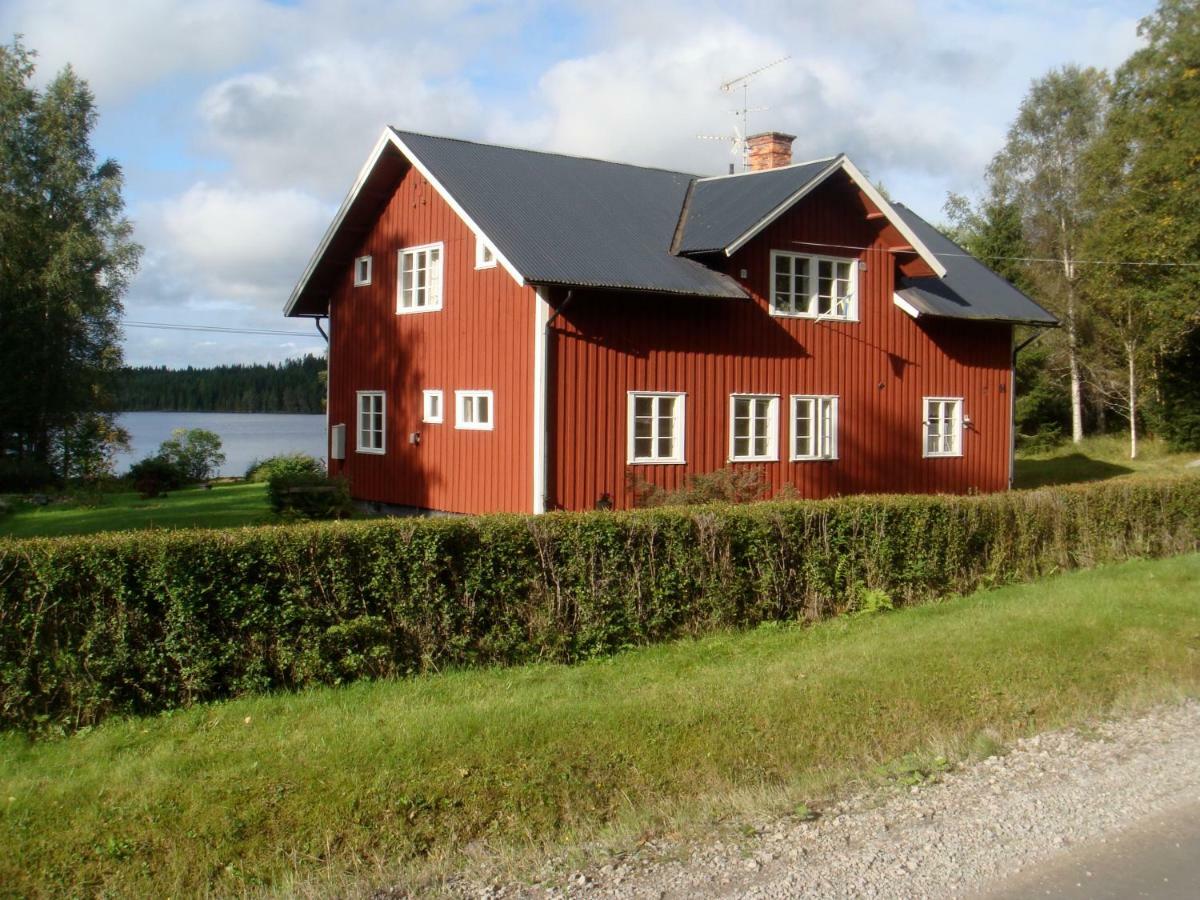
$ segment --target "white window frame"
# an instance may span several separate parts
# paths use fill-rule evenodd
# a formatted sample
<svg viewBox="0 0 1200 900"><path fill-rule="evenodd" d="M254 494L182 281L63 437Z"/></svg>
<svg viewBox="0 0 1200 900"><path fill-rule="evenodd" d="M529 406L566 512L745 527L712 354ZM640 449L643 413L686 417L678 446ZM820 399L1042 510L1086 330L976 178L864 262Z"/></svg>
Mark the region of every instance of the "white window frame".
<svg viewBox="0 0 1200 900"><path fill-rule="evenodd" d="M685 464L686 393L681 392L629 391L627 395L627 464ZM637 457L635 450L635 419L636 401L640 398L674 398L672 434L674 452L669 456L665 457L654 455L646 457ZM652 447L656 449L660 437L657 433L657 403L651 437Z"/></svg>
<svg viewBox="0 0 1200 900"><path fill-rule="evenodd" d="M485 269L494 268L498 265L495 248L479 235L475 236L475 269L480 270ZM486 257L490 255L490 260Z"/></svg>
<svg viewBox="0 0 1200 900"><path fill-rule="evenodd" d="M839 405L839 395L808 394L810 395L790 395L788 423L790 446L790 461L796 462L811 461L826 461L838 459ZM811 403L813 411L812 453L802 453L799 444L796 426L798 406L802 403Z"/></svg>
<svg viewBox="0 0 1200 900"><path fill-rule="evenodd" d="M386 391L356 391L356 453L383 455L386 451ZM363 433L366 429L374 434L375 428L364 429L363 424L364 413L363 404L364 399L370 397L379 399L379 407L380 427L378 431L379 439L379 447L363 445ZM371 409L369 414L374 415L376 410Z"/></svg>
<svg viewBox="0 0 1200 900"><path fill-rule="evenodd" d="M442 308L444 283L443 279L445 255L443 242L427 244L403 248L397 251L396 300L396 314L415 314L438 311ZM405 306L406 290L404 282L406 257L410 256L414 258L414 269L420 254L425 254L425 265L426 277L424 303L416 306L418 296L415 286L408 288L411 302ZM436 266L429 266L429 257L435 250L437 255Z"/></svg>
<svg viewBox="0 0 1200 900"><path fill-rule="evenodd" d="M963 456L963 442L964 420L963 408L964 397L924 397L922 401L922 455L926 458L950 458ZM931 407L933 403L942 404L954 404L953 409L951 431L953 446L950 450L929 450L929 441L931 434ZM944 413L936 418L940 421L945 419Z"/></svg>
<svg viewBox="0 0 1200 900"><path fill-rule="evenodd" d="M428 389L422 391L422 422L430 424L440 424L444 422L444 392L439 389ZM431 411L431 407L436 403L436 412Z"/></svg>
<svg viewBox="0 0 1200 900"><path fill-rule="evenodd" d="M459 430L472 430L489 431L494 429L495 409L493 390L455 390L455 428ZM483 398L487 400L488 417L486 422L466 421L465 413L467 399Z"/></svg>
<svg viewBox="0 0 1200 900"><path fill-rule="evenodd" d="M729 462L778 462L779 395L739 393L730 395L729 408ZM767 448L765 453L761 455L751 453L743 455L736 454L737 435L736 430L737 424L736 411L737 401L748 400L754 403L767 401L767 409ZM750 421L751 433L746 436L750 443L751 451L757 435L752 431L756 418L752 410Z"/></svg>
<svg viewBox="0 0 1200 900"><path fill-rule="evenodd" d="M772 250L770 256L769 308L771 315L782 317L857 322L859 318L858 305L860 267L858 258L807 254L788 251ZM820 262L827 262L834 266L834 285L836 285L836 265L849 264L850 272L845 314L836 314L836 303L830 312L819 313L819 266ZM781 307L777 291L777 274L778 261L782 258L790 258L794 280L795 267L801 263L806 267L808 290L808 302L803 310Z"/></svg>
<svg viewBox="0 0 1200 900"><path fill-rule="evenodd" d="M371 285L372 281L373 259L371 255L365 255L355 259L353 273L353 284L355 287Z"/></svg>

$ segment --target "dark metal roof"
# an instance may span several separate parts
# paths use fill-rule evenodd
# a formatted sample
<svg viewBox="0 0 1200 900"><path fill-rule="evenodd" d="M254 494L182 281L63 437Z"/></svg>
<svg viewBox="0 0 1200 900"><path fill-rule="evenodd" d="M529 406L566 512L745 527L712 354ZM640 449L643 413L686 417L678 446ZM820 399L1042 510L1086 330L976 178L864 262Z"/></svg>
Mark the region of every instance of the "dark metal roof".
<svg viewBox="0 0 1200 900"><path fill-rule="evenodd" d="M676 248L677 253L688 254L723 251L799 192L807 188L840 157L831 158L758 172L701 179L696 182L690 198L682 232Z"/></svg>
<svg viewBox="0 0 1200 900"><path fill-rule="evenodd" d="M670 246L687 190L694 177L684 173L424 135L392 129L398 138L423 164L527 282L667 292L701 296L742 298L746 296L736 281L697 262L670 254Z"/></svg>
<svg viewBox="0 0 1200 900"><path fill-rule="evenodd" d="M1057 318L936 229L914 212L901 204L895 203L893 207L909 227L939 260L948 272L944 278L931 277L902 279L897 286L897 294L920 313L938 317L1012 322L1039 325L1058 325Z"/></svg>

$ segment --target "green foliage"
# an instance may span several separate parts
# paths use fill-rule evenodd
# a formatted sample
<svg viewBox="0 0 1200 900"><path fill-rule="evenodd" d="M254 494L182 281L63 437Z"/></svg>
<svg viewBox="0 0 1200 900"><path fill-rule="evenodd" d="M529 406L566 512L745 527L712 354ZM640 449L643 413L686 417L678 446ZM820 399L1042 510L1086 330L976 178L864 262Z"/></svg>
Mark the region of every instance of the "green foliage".
<svg viewBox="0 0 1200 900"><path fill-rule="evenodd" d="M347 517L353 508L348 483L344 477L328 477L322 472L294 472L284 471L271 475L268 479L268 500L275 513L288 518L313 519L334 519Z"/></svg>
<svg viewBox="0 0 1200 900"><path fill-rule="evenodd" d="M165 366L125 368L120 372L116 389L118 407L123 410L279 413L320 413L324 411L326 362L324 358L306 354L303 358L288 360L279 364L228 365L202 368L169 369Z"/></svg>
<svg viewBox="0 0 1200 900"><path fill-rule="evenodd" d="M180 473L185 481L194 483L206 480L225 462L225 456L221 451L221 439L216 433L203 429L173 429L172 438L161 443L158 455L171 463Z"/></svg>
<svg viewBox="0 0 1200 900"><path fill-rule="evenodd" d="M16 541L0 544L0 723L29 726L48 721L82 726L114 713L147 713L231 695L461 666L507 664L533 659L572 661L674 637L771 621L812 620L859 608L866 590L882 591L897 605L1128 556L1157 556L1195 548L1200 537L1200 479L1130 481L976 497L860 497L826 501L566 514L374 521Z"/></svg>
<svg viewBox="0 0 1200 900"><path fill-rule="evenodd" d="M245 476L246 481L257 483L267 481L272 477L278 475L323 475L326 471L324 461L304 453L296 452L253 461L247 469Z"/></svg>
<svg viewBox="0 0 1200 900"><path fill-rule="evenodd" d="M1159 381L1161 400L1154 410L1158 433L1167 441L1169 447L1177 452L1200 451L1200 326L1190 333L1180 349L1161 361Z"/></svg>
<svg viewBox="0 0 1200 900"><path fill-rule="evenodd" d="M0 493L14 493L44 489L60 484L60 479L52 466L47 462L27 457L23 458L0 455Z"/></svg>
<svg viewBox="0 0 1200 900"><path fill-rule="evenodd" d="M119 324L122 295L137 266L140 249L132 240L132 227L123 215L121 168L112 160L98 161L90 142L98 118L90 88L67 66L41 90L35 88L34 55L17 40L0 48L0 322L0 457L53 466L62 477L90 476L94 465L81 456L99 451L101 467L108 443L102 438L113 435L111 382L121 363ZM107 420L104 428L87 428L87 418Z"/></svg>
<svg viewBox="0 0 1200 900"><path fill-rule="evenodd" d="M162 455L157 455L145 458L130 467L128 477L137 492L144 498L158 498L168 491L180 488L186 480L185 474L176 462Z"/></svg>

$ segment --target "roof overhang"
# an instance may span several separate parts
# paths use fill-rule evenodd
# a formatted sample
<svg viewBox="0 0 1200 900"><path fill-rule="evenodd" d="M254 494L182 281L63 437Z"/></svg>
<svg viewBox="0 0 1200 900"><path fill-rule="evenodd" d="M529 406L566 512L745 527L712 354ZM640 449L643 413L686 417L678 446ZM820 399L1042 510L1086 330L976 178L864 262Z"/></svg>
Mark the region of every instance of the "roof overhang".
<svg viewBox="0 0 1200 900"><path fill-rule="evenodd" d="M731 256L758 234L818 187L836 172L844 172L888 221L909 243L912 248L939 278L944 278L947 273L945 267L904 221L888 201L850 160L843 154L835 158L824 170L768 213L735 241L723 249L726 256Z"/></svg>
<svg viewBox="0 0 1200 900"><path fill-rule="evenodd" d="M404 160L415 168L464 222L473 233L492 247L497 260L521 286L525 285L525 279L444 187L430 170L391 128L385 128L351 188L342 203L284 307L285 317L319 317L327 314L332 285L330 277L321 278L325 267L340 265L334 257L340 252L348 252L342 237L359 237L368 230L379 210L379 203L371 203L375 191L385 191L381 184L386 183L388 197L398 172L389 166L389 161ZM325 295L313 297L314 293Z"/></svg>
<svg viewBox="0 0 1200 900"><path fill-rule="evenodd" d="M952 320L986 322L999 322L1037 327L1051 328L1058 327L1060 323L1056 320L1047 320L984 314L973 314L968 311L951 313L934 308L925 303L918 292L902 289L893 294L893 304L916 321L926 317Z"/></svg>

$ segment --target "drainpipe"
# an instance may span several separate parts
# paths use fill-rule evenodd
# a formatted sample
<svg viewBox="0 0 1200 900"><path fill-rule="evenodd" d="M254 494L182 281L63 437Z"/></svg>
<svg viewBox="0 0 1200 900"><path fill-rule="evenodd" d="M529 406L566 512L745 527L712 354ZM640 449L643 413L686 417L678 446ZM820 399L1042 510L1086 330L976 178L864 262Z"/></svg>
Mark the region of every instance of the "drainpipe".
<svg viewBox="0 0 1200 900"><path fill-rule="evenodd" d="M562 302L547 319L544 330L545 378L543 402L543 434L541 482L543 502L543 511L550 511L554 508L550 488L552 423L551 402L553 397L554 375L554 360L553 325L572 301L575 290L570 289Z"/></svg>
<svg viewBox="0 0 1200 900"><path fill-rule="evenodd" d="M1015 419L1016 407L1016 368L1018 355L1020 351L1042 336L1043 331L1037 331L1023 342L1013 348L1010 384L1010 429L1011 433L1010 450L1009 483L1010 491L1013 487L1015 482L1015 458L1017 438L1017 431Z"/></svg>

